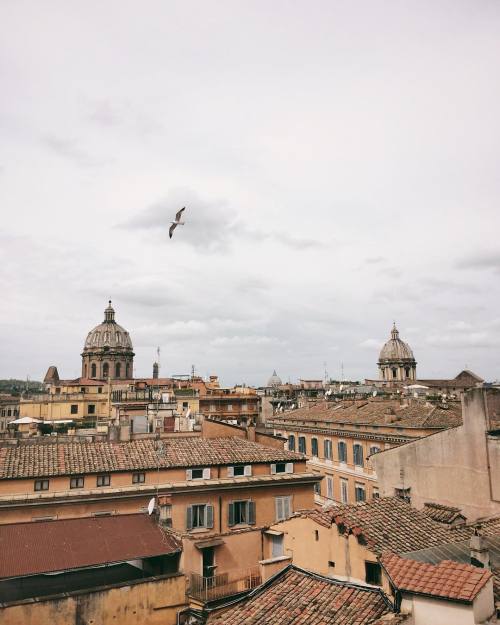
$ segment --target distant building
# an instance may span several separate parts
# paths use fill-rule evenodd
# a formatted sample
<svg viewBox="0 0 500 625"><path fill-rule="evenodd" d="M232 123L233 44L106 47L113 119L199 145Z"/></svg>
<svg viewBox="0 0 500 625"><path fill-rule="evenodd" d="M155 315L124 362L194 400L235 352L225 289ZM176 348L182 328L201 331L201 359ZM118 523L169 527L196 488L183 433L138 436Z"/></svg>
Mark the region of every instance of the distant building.
<svg viewBox="0 0 500 625"><path fill-rule="evenodd" d="M267 385L267 387L278 387L282 385L282 381L280 377L277 375L276 370L274 370L272 375L271 376L268 380Z"/></svg>
<svg viewBox="0 0 500 625"><path fill-rule="evenodd" d="M410 346L399 338L399 333L394 322L391 332L391 338L385 343L380 352L378 364L380 379L388 383L407 381L411 381L416 379L416 366L417 364Z"/></svg>

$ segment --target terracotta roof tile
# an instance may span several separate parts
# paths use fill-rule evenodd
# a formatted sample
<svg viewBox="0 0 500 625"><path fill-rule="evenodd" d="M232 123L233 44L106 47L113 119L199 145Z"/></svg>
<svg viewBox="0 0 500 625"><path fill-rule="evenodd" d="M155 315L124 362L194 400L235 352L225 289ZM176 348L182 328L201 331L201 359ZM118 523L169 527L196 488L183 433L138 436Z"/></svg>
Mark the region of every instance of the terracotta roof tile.
<svg viewBox="0 0 500 625"><path fill-rule="evenodd" d="M492 577L491 571L477 568L472 565L445 560L436 565L403 558L393 553L385 552L380 559L381 562L395 586L400 590L416 593L468 602L472 602L482 589Z"/></svg>
<svg viewBox="0 0 500 625"><path fill-rule="evenodd" d="M325 510L306 510L297 512L295 516L307 516L326 528L335 523L343 533L358 533L374 552L380 554L386 549L396 553L415 551L437 545L462 541L470 537L473 530L465 527L455 528L435 521L422 511L416 509L401 499L393 497L372 500L351 505L337 505Z"/></svg>
<svg viewBox="0 0 500 625"><path fill-rule="evenodd" d="M436 521L447 524L451 524L458 520L466 520L459 508L446 506L444 505L433 503L425 503L423 510L428 516Z"/></svg>
<svg viewBox="0 0 500 625"><path fill-rule="evenodd" d="M144 514L130 514L105 517L94 517L0 525L0 578L24 576L84 567L113 562L119 562L174 553L181 549L181 543L173 536L163 531L152 518Z"/></svg>
<svg viewBox="0 0 500 625"><path fill-rule="evenodd" d="M256 589L245 598L227 609L222 607L208 617L206 625L370 625L392 609L390 603L381 590L352 585L315 574L290 566L267 583Z"/></svg>
<svg viewBox="0 0 500 625"><path fill-rule="evenodd" d="M164 439L165 456L159 459L155 449L155 441L151 439L117 443L105 442L93 442L22 444L16 447L5 447L0 449L0 479L8 479L123 471L157 468L159 461L160 468L227 465L235 463L248 463L294 461L301 460L305 457L298 453L277 449L235 437L206 439L190 437L186 438Z"/></svg>

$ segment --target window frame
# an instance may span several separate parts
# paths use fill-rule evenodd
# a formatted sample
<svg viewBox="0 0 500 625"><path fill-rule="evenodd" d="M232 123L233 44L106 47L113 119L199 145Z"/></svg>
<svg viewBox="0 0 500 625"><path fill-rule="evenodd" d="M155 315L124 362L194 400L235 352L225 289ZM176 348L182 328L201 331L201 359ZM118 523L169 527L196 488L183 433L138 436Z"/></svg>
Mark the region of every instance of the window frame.
<svg viewBox="0 0 500 625"><path fill-rule="evenodd" d="M72 476L74 477L70 477L70 489L84 488L85 480L85 476Z"/></svg>
<svg viewBox="0 0 500 625"><path fill-rule="evenodd" d="M298 452L304 454L308 453L307 452L307 444L306 437L304 436L299 436L298 439Z"/></svg>
<svg viewBox="0 0 500 625"><path fill-rule="evenodd" d="M293 501L291 495L287 495L283 496L275 496L275 509L276 521L286 520L292 516L293 512ZM280 512L280 506L281 508L281 515Z"/></svg>
<svg viewBox="0 0 500 625"><path fill-rule="evenodd" d="M355 501L357 502L361 502L366 501L366 485L356 482L355 485ZM359 496L362 492L363 496Z"/></svg>
<svg viewBox="0 0 500 625"><path fill-rule="evenodd" d="M294 434L290 434L288 437L288 450L291 451L295 451L295 436Z"/></svg>
<svg viewBox="0 0 500 625"><path fill-rule="evenodd" d="M190 505L186 509L186 527L188 531L207 529L212 529L214 525L214 505L207 503L195 503ZM203 524L199 523L200 517L200 509L203 508ZM195 519L197 522L195 525Z"/></svg>
<svg viewBox="0 0 500 625"><path fill-rule="evenodd" d="M354 443L353 446L353 462L355 467L365 468L364 467L364 450L362 445L358 443Z"/></svg>
<svg viewBox="0 0 500 625"><path fill-rule="evenodd" d="M50 480L46 478L40 478L34 480L34 490L35 492L48 491L50 487Z"/></svg>
<svg viewBox="0 0 500 625"><path fill-rule="evenodd" d="M111 484L111 475L108 473L104 474L98 474L96 477L96 487L101 488L99 487L104 487L112 485Z"/></svg>
<svg viewBox="0 0 500 625"><path fill-rule="evenodd" d="M250 499L240 500L242 499L229 502L228 507L228 526L231 527L245 525L255 525L256 509L256 505L254 501Z"/></svg>
<svg viewBox="0 0 500 625"><path fill-rule="evenodd" d="M318 440L316 437L312 437L314 438L311 438L311 453L312 457L318 457L319 449L318 444Z"/></svg>
<svg viewBox="0 0 500 625"><path fill-rule="evenodd" d="M323 448L324 446L324 456L325 460L333 460L333 447L331 439L324 439Z"/></svg>
<svg viewBox="0 0 500 625"><path fill-rule="evenodd" d="M73 415L78 414L78 404L71 404L70 407L70 414Z"/></svg>
<svg viewBox="0 0 500 625"><path fill-rule="evenodd" d="M134 472L132 475L132 483L135 484L141 484L145 483L145 479L146 475L145 472Z"/></svg>

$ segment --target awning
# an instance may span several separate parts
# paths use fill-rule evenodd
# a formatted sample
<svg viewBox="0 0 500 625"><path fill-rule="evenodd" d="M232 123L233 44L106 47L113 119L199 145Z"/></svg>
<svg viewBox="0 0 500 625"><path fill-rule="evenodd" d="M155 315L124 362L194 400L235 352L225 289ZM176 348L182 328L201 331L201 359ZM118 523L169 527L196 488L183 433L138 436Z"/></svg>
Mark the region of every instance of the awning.
<svg viewBox="0 0 500 625"><path fill-rule="evenodd" d="M222 545L225 541L219 538L220 539L214 538L216 539L202 541L195 543L195 547L199 549L201 549L218 546Z"/></svg>
<svg viewBox="0 0 500 625"><path fill-rule="evenodd" d="M7 422L10 424L27 424L38 423L42 423L42 421L40 420L29 417L22 417L12 421Z"/></svg>
<svg viewBox="0 0 500 625"><path fill-rule="evenodd" d="M278 531L269 529L264 531L264 534L274 536L281 536L285 533Z"/></svg>

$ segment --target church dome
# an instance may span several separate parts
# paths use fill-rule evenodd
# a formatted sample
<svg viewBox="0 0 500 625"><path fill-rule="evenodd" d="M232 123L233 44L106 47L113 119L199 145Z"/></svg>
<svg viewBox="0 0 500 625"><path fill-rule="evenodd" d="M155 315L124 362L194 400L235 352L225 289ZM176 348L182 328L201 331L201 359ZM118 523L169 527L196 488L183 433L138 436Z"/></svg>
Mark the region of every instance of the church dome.
<svg viewBox="0 0 500 625"><path fill-rule="evenodd" d="M267 386L270 387L282 386L282 381L278 375L277 374L275 370L274 369L272 376L268 379Z"/></svg>
<svg viewBox="0 0 500 625"><path fill-rule="evenodd" d="M399 338L399 332L394 324L391 333L391 338L385 343L380 352L379 358L379 362L390 361L407 361L405 360L415 361L411 347Z"/></svg>
<svg viewBox="0 0 500 625"><path fill-rule="evenodd" d="M89 332L85 341L84 350L99 350L105 348L112 350L132 350L133 348L129 333L123 327L116 323L114 318L115 312L109 300L109 304L105 311L105 317L104 321Z"/></svg>

